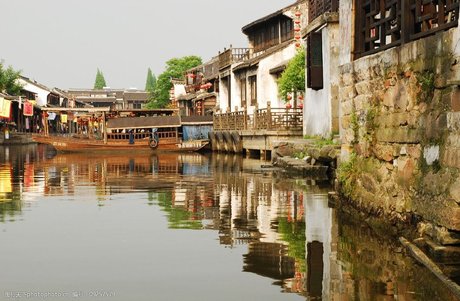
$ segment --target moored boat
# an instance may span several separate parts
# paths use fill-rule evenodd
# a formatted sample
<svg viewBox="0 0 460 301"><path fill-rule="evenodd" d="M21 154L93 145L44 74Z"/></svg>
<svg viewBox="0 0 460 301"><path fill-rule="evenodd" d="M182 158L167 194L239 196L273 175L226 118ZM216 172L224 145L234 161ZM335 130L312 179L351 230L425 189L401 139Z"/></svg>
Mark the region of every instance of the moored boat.
<svg viewBox="0 0 460 301"><path fill-rule="evenodd" d="M104 111L103 117L98 119L99 124L97 128L90 124L84 127L84 131L72 134L33 134L33 140L39 143L49 144L59 151L66 152L109 151L142 151L146 152L159 151L198 151L209 145L209 140L205 139L190 139L184 140L182 130L181 117L177 115L134 116L121 117L118 113L107 119Z"/></svg>

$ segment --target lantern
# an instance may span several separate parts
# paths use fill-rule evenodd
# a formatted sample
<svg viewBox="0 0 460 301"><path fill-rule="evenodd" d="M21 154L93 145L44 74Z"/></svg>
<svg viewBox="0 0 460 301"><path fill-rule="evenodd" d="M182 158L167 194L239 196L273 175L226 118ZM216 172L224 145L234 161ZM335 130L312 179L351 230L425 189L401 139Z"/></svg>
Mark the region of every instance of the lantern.
<svg viewBox="0 0 460 301"><path fill-rule="evenodd" d="M289 103L286 104L286 109L288 109L292 108L292 105Z"/></svg>
<svg viewBox="0 0 460 301"><path fill-rule="evenodd" d="M295 14L296 17L300 17L301 15L301 14L298 10Z"/></svg>

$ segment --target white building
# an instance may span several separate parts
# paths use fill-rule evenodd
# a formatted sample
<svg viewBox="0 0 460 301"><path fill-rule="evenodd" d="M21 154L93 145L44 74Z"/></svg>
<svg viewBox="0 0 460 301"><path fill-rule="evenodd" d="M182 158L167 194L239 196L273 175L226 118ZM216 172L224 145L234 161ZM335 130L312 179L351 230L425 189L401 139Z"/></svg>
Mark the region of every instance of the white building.
<svg viewBox="0 0 460 301"><path fill-rule="evenodd" d="M298 1L293 4L247 25L242 28L243 33L248 36L249 48L230 48L219 54L220 73L219 78L219 108L222 112L246 109L250 115L257 108L266 108L270 101L271 107L285 107L285 102L278 96L278 89L277 80L289 61L295 56L297 49L301 46L300 33L307 23L307 1Z"/></svg>

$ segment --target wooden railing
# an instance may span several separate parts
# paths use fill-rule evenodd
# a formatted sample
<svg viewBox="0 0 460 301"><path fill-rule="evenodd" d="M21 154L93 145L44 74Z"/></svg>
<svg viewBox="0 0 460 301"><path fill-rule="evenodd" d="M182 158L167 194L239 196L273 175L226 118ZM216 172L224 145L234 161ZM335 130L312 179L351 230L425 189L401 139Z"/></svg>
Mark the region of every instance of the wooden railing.
<svg viewBox="0 0 460 301"><path fill-rule="evenodd" d="M329 12L338 12L339 2L339 0L309 0L309 11L308 11L310 23L312 21L323 14Z"/></svg>
<svg viewBox="0 0 460 301"><path fill-rule="evenodd" d="M252 51L250 48L232 48L224 50L222 53L219 53L219 68L222 69L229 66L234 63L241 61L245 59L249 59Z"/></svg>
<svg viewBox="0 0 460 301"><path fill-rule="evenodd" d="M224 130L230 131L235 130L284 130L301 131L303 123L303 111L299 108L274 108L268 107L264 109L256 109L252 115L248 114L246 110L225 113L215 114L213 118L213 127L215 131Z"/></svg>
<svg viewBox="0 0 460 301"><path fill-rule="evenodd" d="M130 139L130 135L134 135L134 140L137 140L144 139L152 137L152 133L148 132L142 132L138 133L107 133L107 139L110 140L128 140ZM165 131L163 132L157 132L157 134L160 139L171 138L176 138L178 134L174 131Z"/></svg>

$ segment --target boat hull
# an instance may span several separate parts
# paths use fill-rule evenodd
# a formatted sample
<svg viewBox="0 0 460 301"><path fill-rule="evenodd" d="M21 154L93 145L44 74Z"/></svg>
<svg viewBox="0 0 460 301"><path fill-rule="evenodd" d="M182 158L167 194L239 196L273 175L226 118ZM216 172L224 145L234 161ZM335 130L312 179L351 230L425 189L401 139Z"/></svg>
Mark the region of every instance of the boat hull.
<svg viewBox="0 0 460 301"><path fill-rule="evenodd" d="M142 152L169 151L199 151L209 144L209 140L197 140L181 142L177 142L176 139L160 139L157 147L153 149L149 144L149 139L142 139L134 141L134 143L129 143L129 141L107 141L105 144L103 140L58 136L33 135L33 140L38 143L47 144L53 146L58 152L86 152L90 151L123 152L131 151Z"/></svg>

